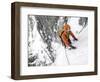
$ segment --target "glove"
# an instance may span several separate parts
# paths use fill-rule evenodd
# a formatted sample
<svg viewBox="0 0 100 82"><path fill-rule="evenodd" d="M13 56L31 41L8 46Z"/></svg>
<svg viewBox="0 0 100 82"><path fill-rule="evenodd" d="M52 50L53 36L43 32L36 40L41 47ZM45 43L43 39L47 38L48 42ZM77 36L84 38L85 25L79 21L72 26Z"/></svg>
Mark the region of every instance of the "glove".
<svg viewBox="0 0 100 82"><path fill-rule="evenodd" d="M74 41L78 41L78 39L76 38L74 38Z"/></svg>

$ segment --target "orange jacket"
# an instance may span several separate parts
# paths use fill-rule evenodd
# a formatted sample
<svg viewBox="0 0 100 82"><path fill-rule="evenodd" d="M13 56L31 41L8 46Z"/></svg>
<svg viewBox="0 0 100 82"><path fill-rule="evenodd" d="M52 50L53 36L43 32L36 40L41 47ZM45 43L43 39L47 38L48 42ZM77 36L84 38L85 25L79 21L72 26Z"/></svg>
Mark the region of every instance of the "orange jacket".
<svg viewBox="0 0 100 82"><path fill-rule="evenodd" d="M69 38L70 40L69 36L70 38L70 34L74 39L76 38L72 32L70 26L67 24L65 24L63 30L64 28L64 30L61 35L61 38L65 46L68 46L66 47L70 46L70 44L68 40Z"/></svg>

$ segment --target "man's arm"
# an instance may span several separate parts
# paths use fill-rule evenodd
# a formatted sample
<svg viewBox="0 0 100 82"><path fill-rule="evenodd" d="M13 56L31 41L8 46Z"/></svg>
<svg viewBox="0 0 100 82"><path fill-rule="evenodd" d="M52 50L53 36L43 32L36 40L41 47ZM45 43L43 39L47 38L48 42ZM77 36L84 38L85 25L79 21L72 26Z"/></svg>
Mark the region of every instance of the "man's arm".
<svg viewBox="0 0 100 82"><path fill-rule="evenodd" d="M73 40L78 40L75 36L73 32L71 31L70 30L70 35L75 39Z"/></svg>

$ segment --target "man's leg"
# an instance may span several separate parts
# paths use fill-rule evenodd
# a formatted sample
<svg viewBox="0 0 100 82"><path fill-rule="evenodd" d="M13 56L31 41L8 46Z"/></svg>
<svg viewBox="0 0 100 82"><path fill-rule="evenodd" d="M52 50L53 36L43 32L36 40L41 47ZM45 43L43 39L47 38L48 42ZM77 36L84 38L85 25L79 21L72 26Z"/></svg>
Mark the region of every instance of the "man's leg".
<svg viewBox="0 0 100 82"><path fill-rule="evenodd" d="M76 49L76 47L72 45L72 43L70 39L68 39L69 44L70 42L70 46L72 49Z"/></svg>
<svg viewBox="0 0 100 82"><path fill-rule="evenodd" d="M68 41L71 45L72 43L70 39L69 38Z"/></svg>

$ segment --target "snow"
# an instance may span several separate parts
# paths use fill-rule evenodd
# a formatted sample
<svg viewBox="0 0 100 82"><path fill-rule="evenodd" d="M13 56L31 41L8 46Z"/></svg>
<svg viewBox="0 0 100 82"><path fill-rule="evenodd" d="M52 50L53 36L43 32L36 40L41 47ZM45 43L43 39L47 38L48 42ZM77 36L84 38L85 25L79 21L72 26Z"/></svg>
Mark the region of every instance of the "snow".
<svg viewBox="0 0 100 82"><path fill-rule="evenodd" d="M56 43L57 44L53 43L52 42L53 47L56 51L56 55L57 53L56 58L56 59L54 63L53 62L52 66L64 66L68 65L68 59L66 57L66 52L64 47L60 44Z"/></svg>
<svg viewBox="0 0 100 82"><path fill-rule="evenodd" d="M69 54L66 55L69 57L70 64L73 65L84 65L88 64L88 43L87 39L88 41L87 32L87 28L84 29L84 30L78 37L79 40L78 41L73 43L73 45L74 45L78 48L75 50L69 50L65 51Z"/></svg>
<svg viewBox="0 0 100 82"><path fill-rule="evenodd" d="M60 46L57 42L56 45L54 42L53 44L53 48L57 50L56 52L57 56L55 57L57 57L53 65L59 66L74 65L84 65L88 64L88 49L87 51L88 46L88 42L87 39L88 41L87 36L87 27L86 30L85 28L83 32L79 34L77 43L76 41L72 43L74 44L72 45L74 45L78 48L74 50L73 49L71 50L65 49L61 44Z"/></svg>
<svg viewBox="0 0 100 82"><path fill-rule="evenodd" d="M57 57L55 61L55 64L53 64L57 66L61 65L59 66L73 65L84 65L88 64L88 35L87 37L88 33L88 27L86 27L80 34L76 33L79 32L82 28L82 26L79 26L78 23L75 22L80 18L71 18L69 22L69 26L70 24L73 32L74 30L74 34L77 36L78 40L79 41L73 41L73 45L77 47L77 49L73 50L69 50L64 48L63 46L62 48L62 45L53 44L53 46L59 46L57 47L56 48L57 52L55 53L57 53Z"/></svg>

